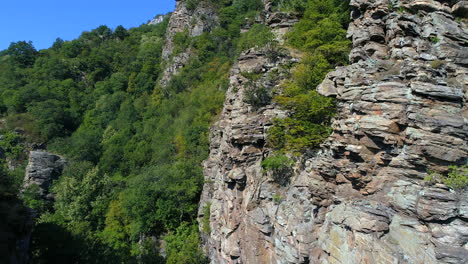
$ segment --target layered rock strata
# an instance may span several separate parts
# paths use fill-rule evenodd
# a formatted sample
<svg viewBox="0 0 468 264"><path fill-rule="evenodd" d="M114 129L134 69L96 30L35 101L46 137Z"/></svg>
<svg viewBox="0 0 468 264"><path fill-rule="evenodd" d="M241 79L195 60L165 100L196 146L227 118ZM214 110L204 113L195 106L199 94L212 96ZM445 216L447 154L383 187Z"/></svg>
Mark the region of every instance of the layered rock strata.
<svg viewBox="0 0 468 264"><path fill-rule="evenodd" d="M209 219L210 231L204 238L204 245L212 263L468 263L468 190L451 190L441 183L430 183L424 180L429 171L446 172L449 165L463 165L468 163L468 109L466 105L468 94L468 33L466 25L457 16L467 1L351 0L352 18L348 33L353 42L349 66L339 68L328 75L318 89L323 95L337 97L338 113L333 123L333 133L319 150L312 150L297 161L288 184L279 185L261 167L261 161L272 152L265 144L272 118L286 115L274 103L257 109L245 102L243 94L249 84L241 73L245 71L264 73L259 82L270 88L277 86L280 79L272 83L268 73L295 59L286 56L275 62L269 61L263 53L250 50L242 55L230 75L230 84L222 114L211 130L211 150L209 158L204 164L206 181L200 206L200 219ZM202 208L210 208L208 216Z"/></svg>

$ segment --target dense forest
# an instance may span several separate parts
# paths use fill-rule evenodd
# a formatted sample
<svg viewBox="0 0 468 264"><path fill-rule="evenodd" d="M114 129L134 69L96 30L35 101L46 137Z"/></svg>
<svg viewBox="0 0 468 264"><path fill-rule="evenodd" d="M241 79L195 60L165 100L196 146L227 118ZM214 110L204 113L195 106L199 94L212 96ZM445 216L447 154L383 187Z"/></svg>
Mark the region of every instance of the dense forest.
<svg viewBox="0 0 468 264"><path fill-rule="evenodd" d="M56 40L52 47L37 51L31 42L19 41L0 53L0 112L2 117L0 146L9 159L19 161L15 170L6 170L6 164L0 164L2 200L14 198L19 191L24 174L26 155L25 148L31 144L46 147L48 151L62 155L68 160L68 165L60 179L53 184L55 202L51 204L36 199L31 191L23 194L24 204L40 212L32 237L32 263L205 263L206 259L199 247L199 232L196 220L199 197L203 183L202 162L209 154L209 127L221 109L228 84L228 72L242 50L258 46L265 42L256 31L263 29L253 24L250 31L241 35L241 28L252 22L264 6L260 0L212 0L219 16L219 27L192 39L182 34L174 36L175 52L190 49L190 60L180 73L173 77L167 86L162 86L159 81L167 62L161 58L169 16L162 23L131 28L101 26L71 41ZM333 114L334 102L317 94L314 90L329 70L346 63L349 43L345 36L348 19L346 1L330 0L277 0L274 8L300 13L302 19L287 37L287 45L304 53L304 60L291 71L292 79L284 84L284 94L273 99L295 114L285 119L275 121L268 143L280 153L302 151L306 148L317 146L330 132L328 125ZM164 242L165 258L156 250ZM189 6L196 6L198 1L187 0Z"/></svg>

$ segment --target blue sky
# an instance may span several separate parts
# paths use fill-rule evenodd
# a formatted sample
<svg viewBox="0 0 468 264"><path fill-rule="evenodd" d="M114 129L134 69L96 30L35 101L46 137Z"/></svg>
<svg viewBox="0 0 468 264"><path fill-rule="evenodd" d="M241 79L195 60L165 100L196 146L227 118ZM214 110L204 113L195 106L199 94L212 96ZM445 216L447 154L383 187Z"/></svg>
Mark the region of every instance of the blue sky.
<svg viewBox="0 0 468 264"><path fill-rule="evenodd" d="M138 26L148 21L158 14L164 14L173 10L175 6L175 0L2 0L0 10L0 50L7 49L10 43L23 40L31 40L37 49L42 49L50 47L57 37L67 40L71 40L77 38L81 32L90 30L102 25L106 25L112 28L122 24L125 28Z"/></svg>

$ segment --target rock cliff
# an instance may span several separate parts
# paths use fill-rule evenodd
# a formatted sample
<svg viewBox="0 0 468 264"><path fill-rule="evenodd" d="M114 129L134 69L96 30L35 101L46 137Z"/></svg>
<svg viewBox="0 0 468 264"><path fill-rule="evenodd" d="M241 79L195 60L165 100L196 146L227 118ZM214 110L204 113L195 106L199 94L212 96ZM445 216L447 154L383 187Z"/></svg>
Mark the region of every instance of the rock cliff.
<svg viewBox="0 0 468 264"><path fill-rule="evenodd" d="M170 14L166 14L168 15L158 15L153 19L151 20L146 24L151 25L156 25L162 23L166 17L170 16Z"/></svg>
<svg viewBox="0 0 468 264"><path fill-rule="evenodd" d="M31 151L29 155L29 159L28 164L26 168L26 172L23 185L23 190L34 184L38 185L41 198L45 200L53 200L52 194L50 194L49 190L54 180L58 179L61 174L66 162L62 157L47 152L41 151Z"/></svg>
<svg viewBox="0 0 468 264"><path fill-rule="evenodd" d="M172 76L178 73L180 69L186 65L190 57L190 49L188 48L174 55L175 42L174 44L174 36L177 34L187 34L188 37L195 37L209 31L217 25L217 17L216 10L205 1L201 1L197 6L192 8L188 7L186 1L176 0L176 7L174 12L172 13L167 30L165 43L163 47L162 56L166 63L167 64L160 80L160 83L162 87L168 84Z"/></svg>
<svg viewBox="0 0 468 264"><path fill-rule="evenodd" d="M349 66L339 68L328 75L318 89L322 95L337 97L338 113L333 122L333 133L319 150L312 150L297 161L289 184L278 185L268 173L262 172L261 161L273 151L265 145L268 130L274 117L284 117L285 113L273 103L256 109L245 101L244 93L250 83L241 73L251 71L263 74L259 81L270 90L281 83L281 66L296 60L293 56L285 55L273 61L262 51L250 50L243 53L232 70L224 107L218 122L212 127L210 157L204 164L206 181L201 199L199 217L204 234L204 247L213 263L468 263L468 193L467 189L454 191L442 184L424 181L430 171L445 172L448 165L462 165L468 163L468 109L466 104L468 95L468 31L465 23L455 17L466 16L467 1L401 0L351 0L351 23L347 32L353 43ZM283 32L294 23L287 14L271 13L267 6L261 19L278 33ZM203 228L203 220L209 220L209 228ZM274 70L277 79L268 78Z"/></svg>

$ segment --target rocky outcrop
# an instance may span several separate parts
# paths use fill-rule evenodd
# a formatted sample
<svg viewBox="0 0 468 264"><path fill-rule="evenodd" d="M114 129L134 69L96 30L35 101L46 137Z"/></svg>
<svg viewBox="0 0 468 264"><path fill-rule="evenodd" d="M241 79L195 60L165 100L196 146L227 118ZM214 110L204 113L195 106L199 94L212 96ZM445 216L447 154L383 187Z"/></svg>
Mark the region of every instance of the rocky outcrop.
<svg viewBox="0 0 468 264"><path fill-rule="evenodd" d="M170 12L169 14L163 15L158 15L153 19L151 20L146 24L151 25L156 25L161 23L168 17L170 17Z"/></svg>
<svg viewBox="0 0 468 264"><path fill-rule="evenodd" d="M24 201L18 198L16 194L7 192L5 193L0 193L0 263L23 264L30 262L30 241L35 219L39 212L24 205ZM29 157L29 162L27 167L22 190L23 193L29 186L34 184L39 186L38 191L42 199L51 201L54 197L50 194L49 189L53 181L59 177L65 164L65 160L56 155L41 151L31 151Z"/></svg>
<svg viewBox="0 0 468 264"><path fill-rule="evenodd" d="M184 67L190 58L190 48L178 54L173 53L175 47L173 39L176 34L184 32L190 37L198 36L205 32L208 32L217 25L218 20L216 11L214 7L210 6L209 1L201 1L197 3L196 7L190 8L185 1L180 0L176 0L176 6L175 10L172 14L167 28L165 44L163 47L162 56L167 64L160 80L160 83L162 87L166 86L170 80L172 76L178 73L180 69Z"/></svg>
<svg viewBox="0 0 468 264"><path fill-rule="evenodd" d="M468 31L465 25L454 17L465 1L351 0L352 20L348 33L353 42L349 66L339 68L328 75L318 89L323 95L337 97L338 113L333 123L333 133L319 150L312 151L298 160L288 184L280 185L262 170L260 163L272 151L265 146L267 132L273 117L281 117L285 113L272 103L257 109L244 101L244 92L249 85L241 73L245 71L255 71L264 75L259 82L272 89L281 81L281 75L270 84L271 71L278 72L282 64L295 59L286 55L275 62L269 61L263 53L251 50L242 55L230 75L230 84L222 114L211 130L211 150L209 158L204 164L206 181L200 206L199 218L209 219L211 232L204 237L204 244L212 263L466 263L468 259L468 190L453 190L442 184L427 183L424 179L430 171L445 172L448 165L462 165L468 163L468 109L466 105L468 94ZM210 216L204 215L204 206L210 206Z"/></svg>
<svg viewBox="0 0 468 264"><path fill-rule="evenodd" d="M26 172L23 185L23 190L34 184L38 186L40 195L42 199L47 200L53 200L53 196L49 190L54 180L58 179L61 174L66 162L62 157L47 152L41 151L31 151L29 155L29 160L28 164L26 168Z"/></svg>

